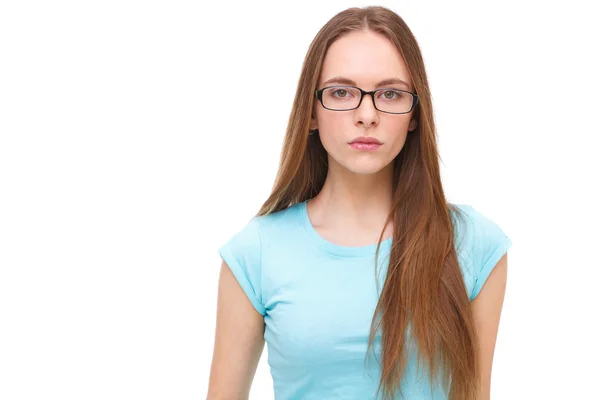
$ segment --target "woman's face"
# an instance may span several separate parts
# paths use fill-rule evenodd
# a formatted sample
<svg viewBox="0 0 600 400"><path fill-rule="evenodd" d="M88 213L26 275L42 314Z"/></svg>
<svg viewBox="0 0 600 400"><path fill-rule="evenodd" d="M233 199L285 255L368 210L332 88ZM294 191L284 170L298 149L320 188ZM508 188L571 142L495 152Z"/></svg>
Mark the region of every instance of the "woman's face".
<svg viewBox="0 0 600 400"><path fill-rule="evenodd" d="M382 112L375 109L370 95L365 95L358 109L343 111L326 110L316 99L310 129L319 129L319 137L329 156L330 167L336 163L355 173L362 174L376 173L391 163L401 150L409 130L415 129L417 120L410 121L414 111L406 114L391 114ZM367 91L383 88L390 88L414 91L407 68L399 52L389 40L380 34L364 31L350 33L336 40L329 48L324 60L321 76L319 80L318 89L328 86L343 85L355 86ZM356 145L350 145L351 140L361 136L378 139L382 144L373 150L367 150ZM380 81L396 78L406 82L408 86L398 83L388 83L377 86ZM335 96L348 96L348 92L340 91ZM347 81L339 81L344 77Z"/></svg>

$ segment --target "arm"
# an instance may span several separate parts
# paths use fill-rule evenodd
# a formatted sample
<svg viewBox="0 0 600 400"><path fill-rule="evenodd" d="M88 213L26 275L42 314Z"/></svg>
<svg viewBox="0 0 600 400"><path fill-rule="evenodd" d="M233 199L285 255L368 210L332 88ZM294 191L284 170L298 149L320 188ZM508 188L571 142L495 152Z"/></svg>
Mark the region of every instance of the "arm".
<svg viewBox="0 0 600 400"><path fill-rule="evenodd" d="M222 261L218 290L216 331L207 400L244 400L248 399L252 381L264 347L264 317L254 308L225 261Z"/></svg>
<svg viewBox="0 0 600 400"><path fill-rule="evenodd" d="M480 361L482 376L481 387L480 400L490 400L490 395L491 377L493 358L499 324L504 299L507 277L507 254L504 254L493 269L480 292L471 302L479 343Z"/></svg>

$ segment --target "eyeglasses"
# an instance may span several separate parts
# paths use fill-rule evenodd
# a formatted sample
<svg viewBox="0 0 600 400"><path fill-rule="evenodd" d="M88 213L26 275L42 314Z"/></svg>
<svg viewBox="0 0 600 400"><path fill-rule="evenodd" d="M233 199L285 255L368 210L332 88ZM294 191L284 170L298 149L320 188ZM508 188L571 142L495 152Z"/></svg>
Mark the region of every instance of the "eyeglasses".
<svg viewBox="0 0 600 400"><path fill-rule="evenodd" d="M336 111L341 111L352 110L358 108L362 102L364 95L370 94L375 108L382 112L394 114L403 114L411 112L418 103L418 96L411 92L403 90L390 88L385 88L372 91L365 91L357 87L351 86L330 86L315 91L316 96L324 108Z"/></svg>

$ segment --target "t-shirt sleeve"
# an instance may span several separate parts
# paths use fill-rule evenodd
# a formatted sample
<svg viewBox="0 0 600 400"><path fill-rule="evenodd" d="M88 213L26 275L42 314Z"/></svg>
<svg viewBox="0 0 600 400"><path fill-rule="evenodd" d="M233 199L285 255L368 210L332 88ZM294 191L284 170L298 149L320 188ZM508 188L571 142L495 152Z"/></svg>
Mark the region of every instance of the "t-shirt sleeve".
<svg viewBox="0 0 600 400"><path fill-rule="evenodd" d="M491 272L497 263L512 245L512 241L496 223L486 216L471 206L467 206L466 209L469 222L469 228L467 233L469 239L474 281L470 299L471 301L478 295Z"/></svg>
<svg viewBox="0 0 600 400"><path fill-rule="evenodd" d="M262 301L261 268L261 241L258 218L254 217L245 227L236 233L224 244L218 249L220 256L227 264L255 309L262 315L266 315L266 310Z"/></svg>

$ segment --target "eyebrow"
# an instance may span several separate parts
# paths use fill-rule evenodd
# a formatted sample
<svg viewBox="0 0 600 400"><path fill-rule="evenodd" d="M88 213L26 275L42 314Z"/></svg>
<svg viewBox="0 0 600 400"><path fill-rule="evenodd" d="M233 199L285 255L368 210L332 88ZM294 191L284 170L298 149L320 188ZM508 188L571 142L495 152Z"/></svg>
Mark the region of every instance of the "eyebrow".
<svg viewBox="0 0 600 400"><path fill-rule="evenodd" d="M355 82L348 78L338 76L328 80L323 83L324 86L330 83L338 83L348 85L356 86L356 82ZM398 78L388 78L379 82L374 86L378 87L386 85L395 84L399 84L404 85L407 89L410 86L404 81Z"/></svg>

